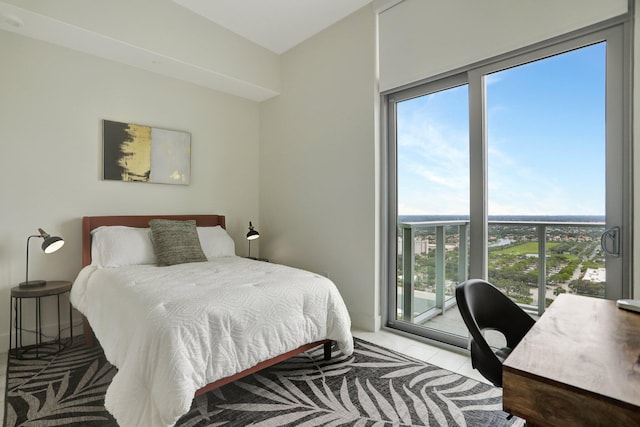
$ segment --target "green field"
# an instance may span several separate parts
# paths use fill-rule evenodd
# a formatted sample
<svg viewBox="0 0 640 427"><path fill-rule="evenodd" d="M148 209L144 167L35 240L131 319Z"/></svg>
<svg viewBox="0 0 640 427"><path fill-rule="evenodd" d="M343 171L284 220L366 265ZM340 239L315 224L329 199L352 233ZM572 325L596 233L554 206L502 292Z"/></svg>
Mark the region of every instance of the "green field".
<svg viewBox="0 0 640 427"><path fill-rule="evenodd" d="M538 242L527 242L517 245L502 249L491 251L491 255L517 255L538 254ZM556 242L547 242L546 247L547 247L547 251L557 246L562 243Z"/></svg>

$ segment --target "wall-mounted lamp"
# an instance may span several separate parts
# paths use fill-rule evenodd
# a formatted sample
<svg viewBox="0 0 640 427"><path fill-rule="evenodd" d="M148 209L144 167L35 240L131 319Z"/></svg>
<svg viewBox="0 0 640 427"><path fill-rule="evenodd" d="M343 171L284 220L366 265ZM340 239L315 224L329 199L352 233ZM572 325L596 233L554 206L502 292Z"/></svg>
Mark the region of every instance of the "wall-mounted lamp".
<svg viewBox="0 0 640 427"><path fill-rule="evenodd" d="M58 250L64 245L64 241L61 237L55 236L51 236L40 228L38 230L40 234L36 235L32 235L27 238L26 259L26 278L25 282L20 283L19 287L23 288L43 286L47 284L45 280L35 280L29 281L28 277L29 265L29 242L32 237L36 237L43 238L42 249L46 254L52 253Z"/></svg>
<svg viewBox="0 0 640 427"><path fill-rule="evenodd" d="M246 238L249 242L249 247L248 258L251 258L250 253L251 241L259 238L259 232L253 228L252 224L250 220L249 225L249 231L246 236Z"/></svg>

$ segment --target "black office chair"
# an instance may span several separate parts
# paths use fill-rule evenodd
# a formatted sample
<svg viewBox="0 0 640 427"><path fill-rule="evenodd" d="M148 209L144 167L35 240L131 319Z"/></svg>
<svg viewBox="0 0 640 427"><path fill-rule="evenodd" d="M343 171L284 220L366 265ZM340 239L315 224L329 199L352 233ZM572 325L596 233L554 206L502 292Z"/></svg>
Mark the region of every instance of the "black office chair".
<svg viewBox="0 0 640 427"><path fill-rule="evenodd" d="M534 324L534 320L510 299L494 286L488 282L480 279L470 279L456 286L456 294L457 304L463 319L471 335L471 352L472 366L497 387L502 387L502 364L506 358ZM485 339L481 332L485 330L496 330L504 334L507 346L494 352Z"/></svg>

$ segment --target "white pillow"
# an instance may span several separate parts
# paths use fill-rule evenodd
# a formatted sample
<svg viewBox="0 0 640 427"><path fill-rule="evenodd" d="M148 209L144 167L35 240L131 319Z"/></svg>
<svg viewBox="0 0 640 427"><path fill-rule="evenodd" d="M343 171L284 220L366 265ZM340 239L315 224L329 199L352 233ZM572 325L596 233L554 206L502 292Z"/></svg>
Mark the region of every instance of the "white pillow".
<svg viewBox="0 0 640 427"><path fill-rule="evenodd" d="M204 253L208 260L219 257L224 257L235 256L235 247L234 242L225 229L220 226L216 226L214 227L197 227L197 231L201 246Z"/></svg>
<svg viewBox="0 0 640 427"><path fill-rule="evenodd" d="M92 265L100 267L116 267L132 265L149 264L157 264L157 259L154 251L149 228L141 228L121 226L103 226L92 230Z"/></svg>

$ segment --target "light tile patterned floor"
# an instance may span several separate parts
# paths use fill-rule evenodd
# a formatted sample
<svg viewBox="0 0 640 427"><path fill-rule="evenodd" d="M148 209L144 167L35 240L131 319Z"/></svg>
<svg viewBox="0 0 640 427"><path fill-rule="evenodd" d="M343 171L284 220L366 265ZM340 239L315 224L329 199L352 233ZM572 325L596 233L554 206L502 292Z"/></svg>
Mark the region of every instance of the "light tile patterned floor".
<svg viewBox="0 0 640 427"><path fill-rule="evenodd" d="M434 345L429 344L385 330L381 330L375 333L363 331L355 330L353 332L354 336L362 339L394 350L399 352L440 367L483 382L488 383L488 381L472 368L469 356L460 352L453 351ZM6 373L7 353L0 353L0 420L4 420L4 406Z"/></svg>
<svg viewBox="0 0 640 427"><path fill-rule="evenodd" d="M448 349L434 344L430 344L383 329L375 333L356 330L352 331L354 336L424 361L431 364L488 384L490 384L478 371L472 368L469 355L462 350L458 351Z"/></svg>

